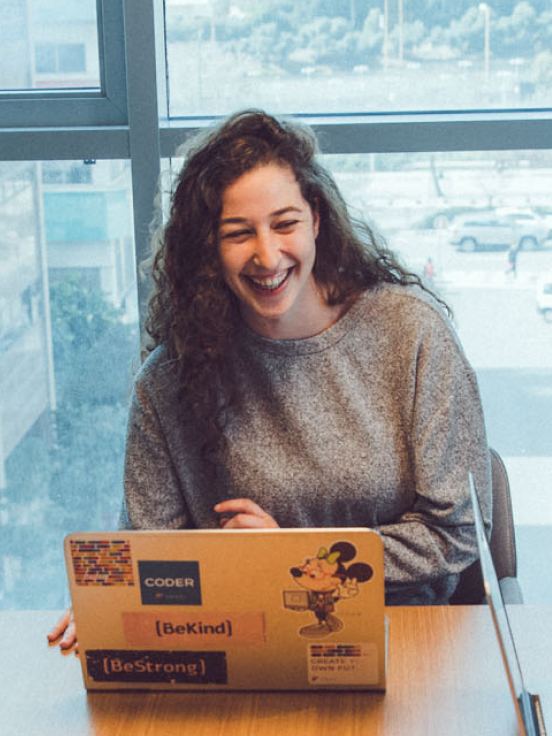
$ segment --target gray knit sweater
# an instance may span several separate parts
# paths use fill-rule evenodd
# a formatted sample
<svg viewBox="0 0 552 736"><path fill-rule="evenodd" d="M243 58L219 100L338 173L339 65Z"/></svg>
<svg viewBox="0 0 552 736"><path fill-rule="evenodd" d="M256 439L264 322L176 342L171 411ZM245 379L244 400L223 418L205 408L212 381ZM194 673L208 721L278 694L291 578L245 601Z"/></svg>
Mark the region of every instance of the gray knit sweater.
<svg viewBox="0 0 552 736"><path fill-rule="evenodd" d="M459 572L476 558L476 545L467 479L468 470L473 470L487 521L490 517L490 466L477 380L446 317L435 301L419 288L386 285L364 293L338 322L319 335L307 339L279 341L265 338L243 326L239 335L240 361L238 368L246 401L230 415L225 431L227 443L217 482L207 479L200 455L201 440L176 399L175 367L162 347L156 349L142 367L136 379L128 427L125 470L126 505L121 525L136 528L217 527L217 517L212 507L221 500L236 497L252 498L283 527L364 526L378 530L385 544L386 599L388 604L446 603L456 586Z"/></svg>

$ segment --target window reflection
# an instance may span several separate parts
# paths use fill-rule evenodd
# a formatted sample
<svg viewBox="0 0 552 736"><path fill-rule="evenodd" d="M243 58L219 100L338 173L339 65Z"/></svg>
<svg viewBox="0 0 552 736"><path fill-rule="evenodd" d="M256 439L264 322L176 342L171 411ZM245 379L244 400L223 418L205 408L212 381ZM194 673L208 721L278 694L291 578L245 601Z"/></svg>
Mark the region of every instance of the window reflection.
<svg viewBox="0 0 552 736"><path fill-rule="evenodd" d="M432 285L452 308L461 342L478 376L486 418L489 441L505 460L511 482L515 518L518 525L552 525L552 511L545 492L552 472L552 326L545 308L547 301L546 287L552 289L552 207L548 195L552 186L552 151L326 156L325 160L349 203L365 216L411 269L424 278L430 275ZM515 270L511 266L511 247L516 249Z"/></svg>
<svg viewBox="0 0 552 736"><path fill-rule="evenodd" d="M0 12L2 19L0 26L0 90L20 90L46 88L99 88L99 56L95 0L10 0L10 2L0 2Z"/></svg>
<svg viewBox="0 0 552 736"><path fill-rule="evenodd" d="M170 78L171 116L225 114L245 106L263 107L273 112L325 113L523 108L549 107L552 78L552 10L547 3L504 0L492 3L454 2L427 3L410 0L394 0L373 4L347 0L283 3L278 0L241 0L235 3L224 0L166 0L166 24Z"/></svg>
<svg viewBox="0 0 552 736"><path fill-rule="evenodd" d="M0 163L0 218L4 224L0 245L0 607L62 607L65 594L61 539L65 533L79 529L115 528L122 494L122 461L128 397L138 342L136 295L128 166L125 162L48 162L41 164Z"/></svg>

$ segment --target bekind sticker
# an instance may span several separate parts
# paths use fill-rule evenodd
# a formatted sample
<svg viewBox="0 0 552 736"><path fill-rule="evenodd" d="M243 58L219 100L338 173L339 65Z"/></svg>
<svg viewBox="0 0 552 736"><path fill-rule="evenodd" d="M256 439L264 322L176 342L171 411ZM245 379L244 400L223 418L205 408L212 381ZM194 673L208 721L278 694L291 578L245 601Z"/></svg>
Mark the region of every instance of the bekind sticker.
<svg viewBox="0 0 552 736"><path fill-rule="evenodd" d="M168 651L164 652L141 650L137 651L127 650L86 650L85 655L88 674L95 682L165 683L202 684L227 684L227 672L226 653L222 651L199 652L177 651Z"/></svg>
<svg viewBox="0 0 552 736"><path fill-rule="evenodd" d="M201 611L188 614L181 614L138 612L126 612L122 614L125 640L131 645L142 646L157 644L166 644L170 646L178 646L180 642L202 642L207 643L222 642L226 645L234 643L239 644L265 644L265 622L263 613L247 613L205 612Z"/></svg>
<svg viewBox="0 0 552 736"><path fill-rule="evenodd" d="M309 644L307 651L309 684L316 685L369 685L378 683L378 653L375 643L364 643L350 644L349 643L333 643Z"/></svg>

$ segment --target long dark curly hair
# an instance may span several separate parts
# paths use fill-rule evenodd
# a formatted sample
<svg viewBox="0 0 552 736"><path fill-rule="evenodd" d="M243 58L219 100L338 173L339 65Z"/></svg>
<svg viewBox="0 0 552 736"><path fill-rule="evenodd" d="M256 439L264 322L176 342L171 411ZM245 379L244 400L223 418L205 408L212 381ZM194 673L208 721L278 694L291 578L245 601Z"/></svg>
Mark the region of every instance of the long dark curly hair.
<svg viewBox="0 0 552 736"><path fill-rule="evenodd" d="M326 294L330 305L347 304L364 291L384 282L406 285L416 283L425 289L418 276L406 270L366 224L352 217L332 177L317 161L318 141L310 128L291 120L277 118L259 110L246 110L233 115L217 125L201 132L186 143L182 150L184 162L174 189L168 222L157 234L151 269L154 285L145 328L152 340L148 351L163 343L177 366L177 379L183 414L194 421L203 439L204 458L215 465L218 454L224 446L223 430L228 409L240 400L236 377L233 373L236 329L240 320L237 299L224 282L218 249L218 233L223 191L243 174L258 166L274 163L292 168L304 199L320 218L313 275Z"/></svg>

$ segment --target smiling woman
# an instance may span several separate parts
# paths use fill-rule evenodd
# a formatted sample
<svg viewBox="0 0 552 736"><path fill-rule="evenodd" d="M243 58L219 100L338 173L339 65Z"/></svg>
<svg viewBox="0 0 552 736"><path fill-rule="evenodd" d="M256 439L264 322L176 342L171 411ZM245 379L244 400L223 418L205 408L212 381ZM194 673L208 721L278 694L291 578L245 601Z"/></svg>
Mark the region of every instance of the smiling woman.
<svg viewBox="0 0 552 736"><path fill-rule="evenodd" d="M135 528L315 526L368 526L380 530L386 544L386 574L388 602L444 602L452 595L459 573L476 555L467 484L468 469L474 470L488 519L490 510L488 453L476 380L449 323L445 307L377 241L368 226L351 218L333 179L318 161L316 140L310 128L254 110L240 113L201 133L187 145L167 224L159 233L152 271L155 287L147 323L152 351L136 380L127 438L124 524Z"/></svg>
<svg viewBox="0 0 552 736"><path fill-rule="evenodd" d="M461 572L477 555L467 477L474 472L487 522L490 518L489 457L476 379L450 324L446 308L377 241L369 227L351 218L332 177L318 164L316 139L309 128L256 111L245 111L208 130L190 143L174 193L168 222L159 234L152 272L155 285L147 325L152 341L150 353L135 380L126 445L124 526L132 528L168 528L369 527L381 533L385 547L386 598L389 604L444 603L451 597Z"/></svg>

